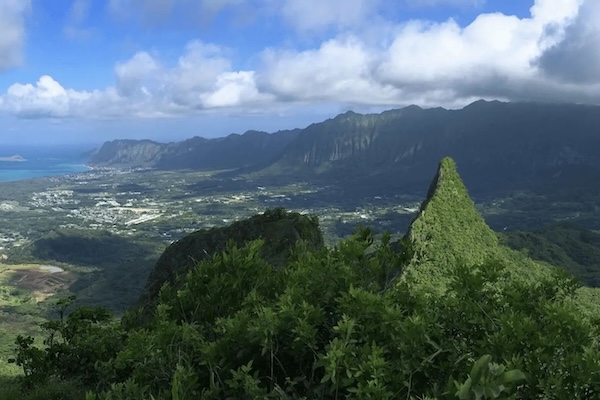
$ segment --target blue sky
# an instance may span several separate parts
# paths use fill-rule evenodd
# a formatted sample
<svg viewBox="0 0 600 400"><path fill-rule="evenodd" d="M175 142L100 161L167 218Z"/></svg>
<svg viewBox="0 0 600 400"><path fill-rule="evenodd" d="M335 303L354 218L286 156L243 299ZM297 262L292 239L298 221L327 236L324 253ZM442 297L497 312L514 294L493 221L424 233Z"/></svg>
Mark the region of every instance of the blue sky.
<svg viewBox="0 0 600 400"><path fill-rule="evenodd" d="M308 125L350 109L365 113L415 104L425 107L459 108L480 98L510 101L546 101L600 104L600 1L591 0L167 0L0 0L0 144L25 143L95 143L114 138L151 138L163 141L178 140L196 135L211 137L253 129L272 131Z"/></svg>

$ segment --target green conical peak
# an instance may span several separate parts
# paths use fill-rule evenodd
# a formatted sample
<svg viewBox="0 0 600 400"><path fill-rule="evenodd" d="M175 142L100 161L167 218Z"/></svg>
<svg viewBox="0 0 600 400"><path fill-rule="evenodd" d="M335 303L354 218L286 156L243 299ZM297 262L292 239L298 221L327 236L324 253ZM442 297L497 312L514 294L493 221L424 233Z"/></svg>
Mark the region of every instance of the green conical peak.
<svg viewBox="0 0 600 400"><path fill-rule="evenodd" d="M469 265L482 263L498 252L498 240L496 234L488 227L476 208L467 191L458 173L454 160L450 158L444 158L440 163L436 174L430 186L426 200L422 204L417 216L410 226L407 236L413 253L410 263L406 271L407 278L419 281L432 281L437 276L445 275L444 271L458 264L465 264Z"/></svg>

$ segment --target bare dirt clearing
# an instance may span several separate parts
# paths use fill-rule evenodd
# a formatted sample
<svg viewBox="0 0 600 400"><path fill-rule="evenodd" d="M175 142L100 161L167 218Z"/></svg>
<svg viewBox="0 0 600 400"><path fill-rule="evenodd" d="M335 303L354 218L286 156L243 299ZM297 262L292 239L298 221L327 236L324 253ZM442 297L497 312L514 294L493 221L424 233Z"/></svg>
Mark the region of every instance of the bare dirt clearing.
<svg viewBox="0 0 600 400"><path fill-rule="evenodd" d="M68 288L77 278L76 274L66 271L59 267L45 265L26 264L22 265L8 265L0 266L0 284L10 285L30 292L37 302L41 301L47 298L61 290Z"/></svg>

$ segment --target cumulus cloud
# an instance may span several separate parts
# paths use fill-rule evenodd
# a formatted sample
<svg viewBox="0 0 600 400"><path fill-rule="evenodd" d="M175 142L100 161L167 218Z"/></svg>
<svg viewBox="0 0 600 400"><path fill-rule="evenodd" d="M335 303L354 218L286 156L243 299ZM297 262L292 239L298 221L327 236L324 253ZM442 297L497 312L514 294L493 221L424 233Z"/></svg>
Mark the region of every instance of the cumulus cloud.
<svg viewBox="0 0 600 400"><path fill-rule="evenodd" d="M243 107L249 108L258 107L272 100L273 96L259 92L255 85L254 71L233 71L229 60L224 56L221 48L195 40L188 44L175 66L169 66L157 57L147 52L138 52L128 60L115 64L115 84L102 90L82 91L67 89L50 76L43 76L34 84L14 83L0 99L0 109L23 118L62 118L66 117L105 118L139 117L143 118L168 117L192 114L212 109Z"/></svg>
<svg viewBox="0 0 600 400"><path fill-rule="evenodd" d="M550 77L566 83L579 84L600 84L600 2L587 0L581 7L577 17L564 30L564 38L542 54L538 61L540 68Z"/></svg>
<svg viewBox="0 0 600 400"><path fill-rule="evenodd" d="M452 19L436 22L414 20L401 23L389 21L362 29L351 28L360 25L356 11L368 7L366 1L352 0L344 3L348 8L344 13L299 17L301 8L310 3L318 10L324 10L339 0L321 0L324 8L319 8L319 2L288 0L285 5L298 30L337 28L332 35L315 47L299 51L289 48L268 48L253 56L258 62L254 69L237 69L231 55L235 53L216 45L198 41L190 42L175 61L164 60L159 53L140 51L129 59L116 64L114 85L100 90L76 91L65 88L49 76L42 77L36 84L14 84L0 99L0 109L24 117L99 117L103 118L188 116L216 109L268 113L283 105L307 104L392 107L406 105L459 107L479 98L509 100L549 100L600 104L600 75L597 68L600 53L598 29L600 7L595 0L536 0L527 19L496 13L481 14L467 26L461 26ZM176 0L152 0L155 7L171 7ZM237 0L223 0L216 3L218 8ZM134 3L139 0L110 0L115 3ZM374 13L372 18L383 18Z"/></svg>
<svg viewBox="0 0 600 400"><path fill-rule="evenodd" d="M275 94L279 98L283 100L316 101L325 101L336 102L342 99L348 103L390 104L397 98L398 93L393 87L383 85L375 80L372 75L372 70L377 61L377 55L364 45L358 38L350 36L325 42L319 49L306 51L298 53L287 51L275 51L271 50L264 53L265 66L258 79L259 86L263 91Z"/></svg>
<svg viewBox="0 0 600 400"><path fill-rule="evenodd" d="M25 18L31 6L31 0L3 0L0 9L0 71L17 66L22 63L22 51L25 39Z"/></svg>
<svg viewBox="0 0 600 400"><path fill-rule="evenodd" d="M452 19L439 23L424 21L410 21L400 25L380 39L381 47L358 38L337 37L327 41L317 49L300 52L279 52L270 50L265 53L265 65L259 79L260 89L277 94L280 99L290 101L328 101L361 104L397 105L413 103L428 106L461 106L477 98L497 98L509 100L558 100L600 103L600 90L594 87L566 86L545 77L536 63L537 59L558 46L568 37L568 27L577 25L581 0L538 0L533 4L530 18L519 18L498 13L481 14L469 25L462 27Z"/></svg>
<svg viewBox="0 0 600 400"><path fill-rule="evenodd" d="M68 117L73 103L84 102L90 99L90 94L85 92L78 92L64 89L59 83L49 76L45 75L40 78L36 84L23 84L17 83L9 87L5 96L3 96L1 105L13 114L22 117L30 118L45 117Z"/></svg>

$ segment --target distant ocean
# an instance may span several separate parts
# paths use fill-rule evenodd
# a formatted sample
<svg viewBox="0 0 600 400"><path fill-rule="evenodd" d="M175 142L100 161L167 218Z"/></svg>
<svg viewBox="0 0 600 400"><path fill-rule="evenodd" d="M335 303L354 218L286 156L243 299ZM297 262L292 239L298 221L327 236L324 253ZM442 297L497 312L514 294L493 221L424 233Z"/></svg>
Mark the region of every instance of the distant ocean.
<svg viewBox="0 0 600 400"><path fill-rule="evenodd" d="M8 157L16 155L23 157L26 161L13 162L7 161L0 161L0 182L24 180L42 177L56 176L72 174L83 172L89 169L85 164L84 152L90 150L90 147L72 146L10 146L0 145L0 157Z"/></svg>

